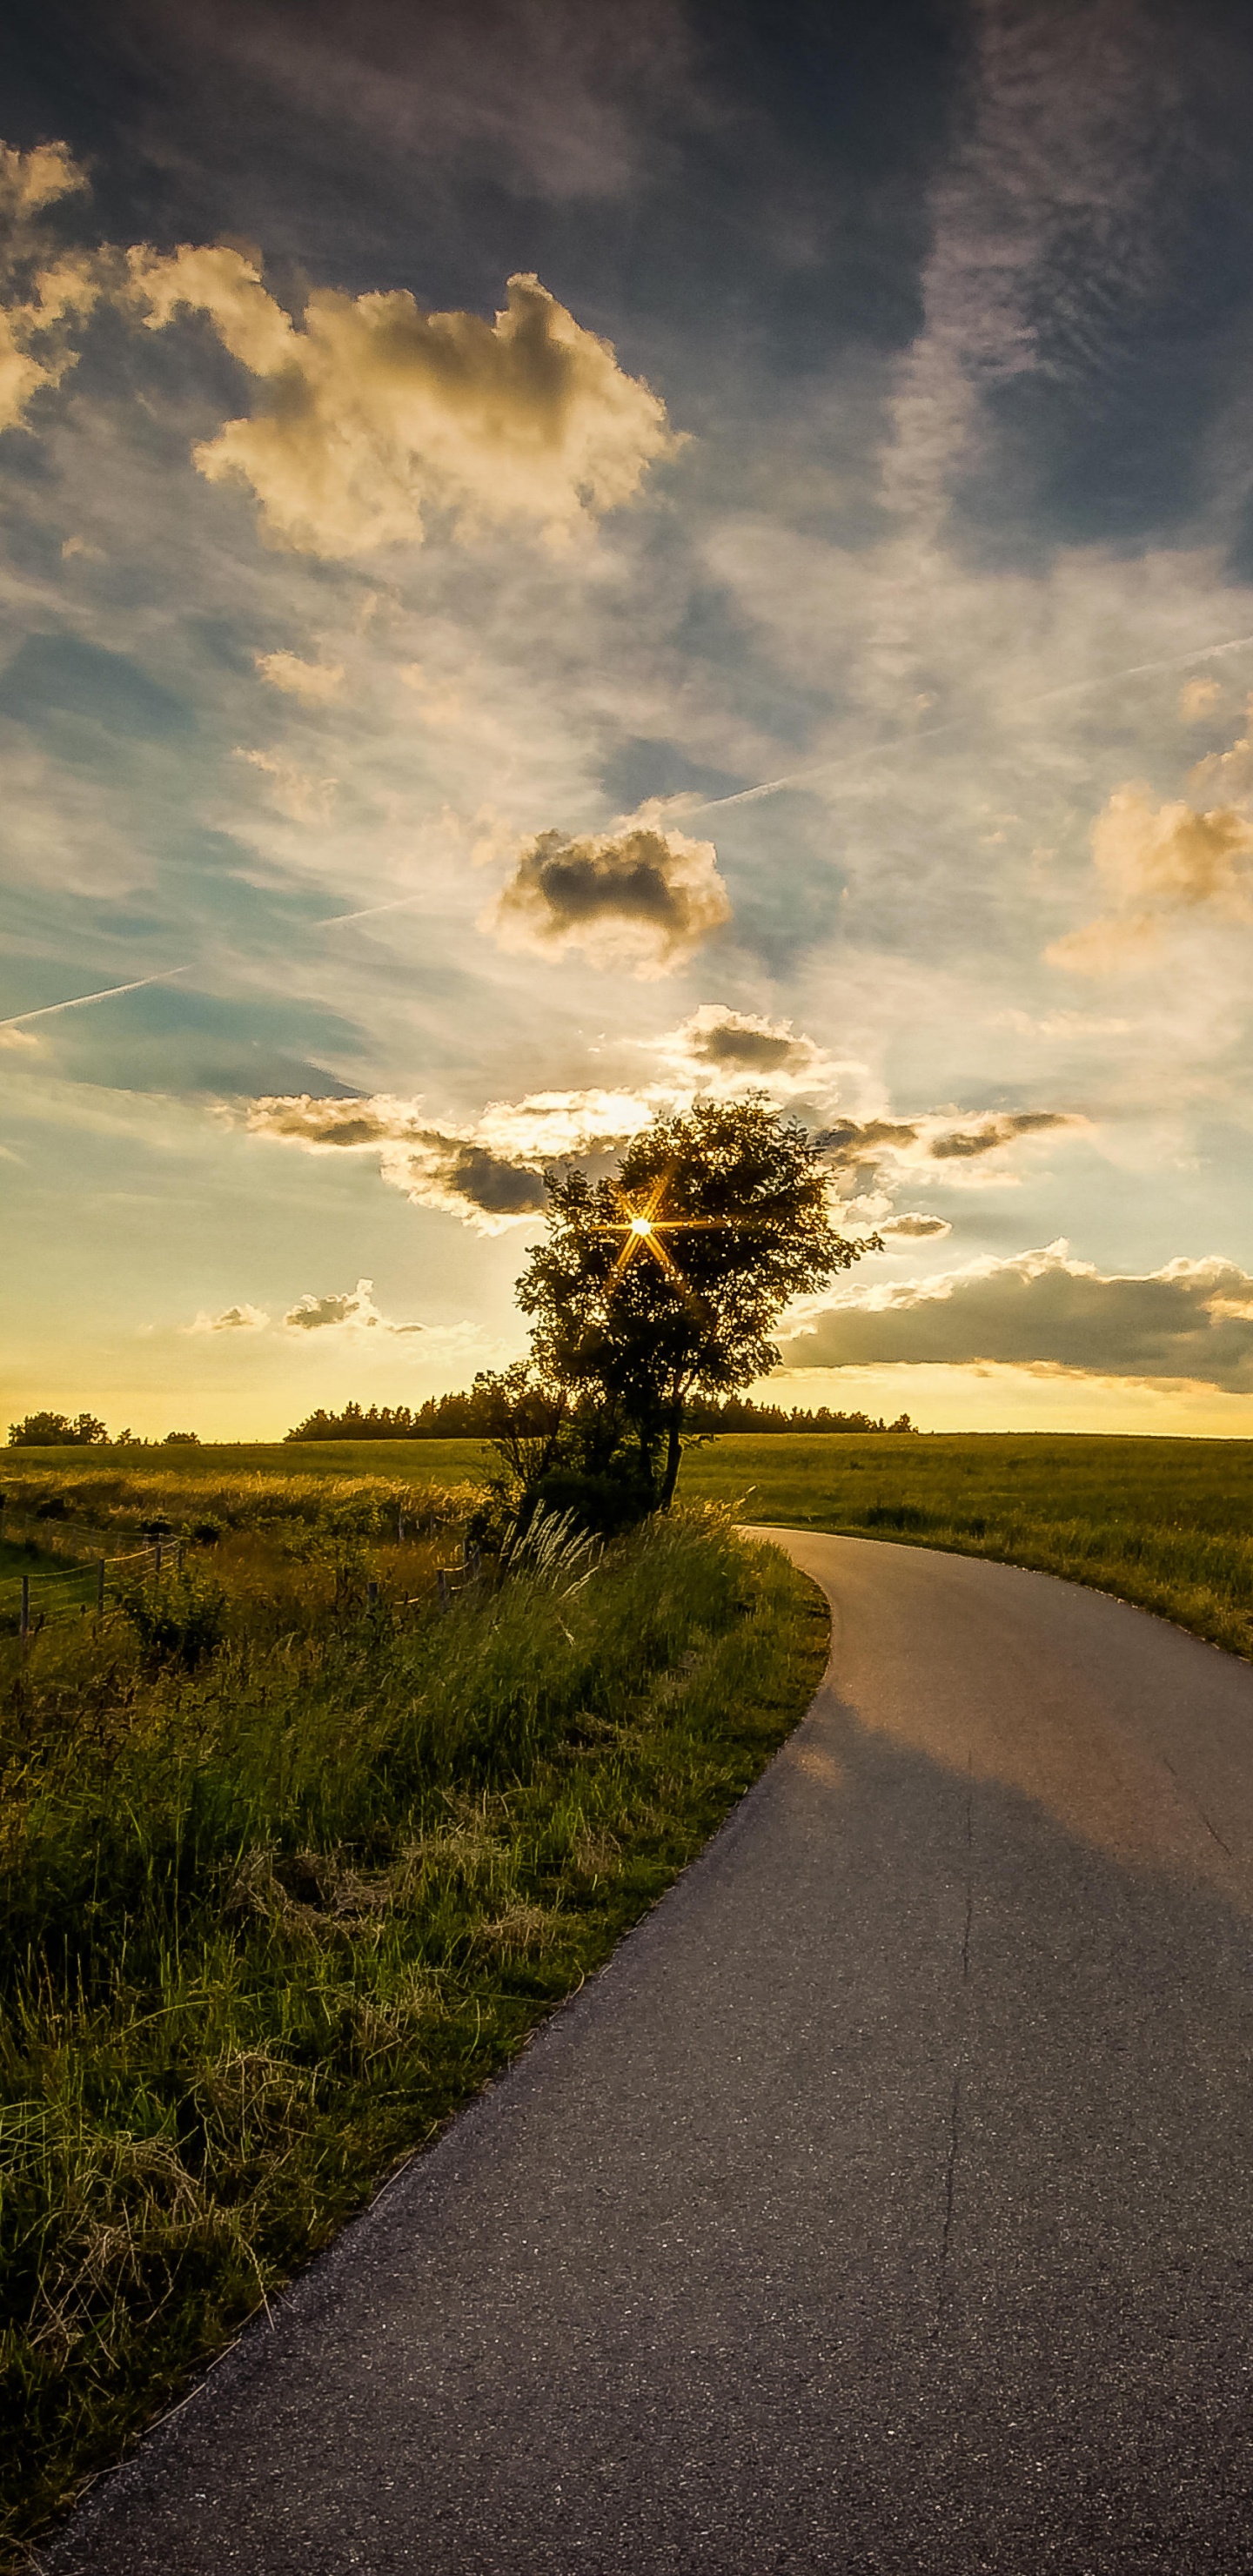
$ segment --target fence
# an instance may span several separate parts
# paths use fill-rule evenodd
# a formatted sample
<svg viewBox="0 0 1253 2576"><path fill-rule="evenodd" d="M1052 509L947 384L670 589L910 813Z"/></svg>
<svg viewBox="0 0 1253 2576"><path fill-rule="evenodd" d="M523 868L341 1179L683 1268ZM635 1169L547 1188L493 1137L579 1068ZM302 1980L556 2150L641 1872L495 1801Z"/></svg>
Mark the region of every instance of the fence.
<svg viewBox="0 0 1253 2576"><path fill-rule="evenodd" d="M164 1570L179 1570L183 1562L184 1539L172 1533L111 1554L97 1553L90 1560L54 1570L43 1568L0 1578L0 1636L17 1634L24 1644L47 1625L90 1615L102 1616L121 1573L124 1581L159 1581ZM99 1549L101 1530L60 1520L50 1524L26 1522L19 1531L8 1514L1 1526L6 1537L23 1540L37 1538L41 1549L57 1543ZM456 1595L477 1583L482 1573L481 1547L464 1539L461 1562L435 1570L439 1606L446 1611ZM397 1511L397 1540L401 1543L417 1526ZM379 1584L372 1579L367 1588L367 1601L372 1607L379 1598ZM437 1534L434 1512L428 1518L428 1535Z"/></svg>
<svg viewBox="0 0 1253 2576"><path fill-rule="evenodd" d="M120 1573L123 1580L159 1580L164 1568L181 1563L182 1541L156 1539L134 1548L54 1571L39 1569L0 1579L0 1633L18 1634L23 1642L44 1626L77 1617L103 1614Z"/></svg>

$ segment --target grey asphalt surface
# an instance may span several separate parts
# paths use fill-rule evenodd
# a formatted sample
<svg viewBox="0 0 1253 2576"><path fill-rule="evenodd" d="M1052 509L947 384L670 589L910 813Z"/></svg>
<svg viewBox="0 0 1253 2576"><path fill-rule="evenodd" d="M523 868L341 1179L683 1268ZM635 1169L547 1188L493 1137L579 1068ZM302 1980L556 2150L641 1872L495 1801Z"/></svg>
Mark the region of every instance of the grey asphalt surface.
<svg viewBox="0 0 1253 2576"><path fill-rule="evenodd" d="M1041 1575L857 1539L778 1533L835 1605L833 1667L810 1716L698 1863L512 2070L396 2181L125 2468L96 2488L42 2562L56 2576L345 2576L549 2576L838 2570L861 2576L1234 2571L1253 2568L1253 1670L1132 1609Z"/></svg>

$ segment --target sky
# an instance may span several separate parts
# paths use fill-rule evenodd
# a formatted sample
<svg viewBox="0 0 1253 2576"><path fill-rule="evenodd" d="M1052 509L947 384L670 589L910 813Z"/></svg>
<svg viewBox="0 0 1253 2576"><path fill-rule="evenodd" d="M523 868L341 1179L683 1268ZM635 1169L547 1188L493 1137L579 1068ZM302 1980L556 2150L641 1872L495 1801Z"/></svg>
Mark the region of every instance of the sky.
<svg viewBox="0 0 1253 2576"><path fill-rule="evenodd" d="M0 1411L87 1409L147 1437L274 1438L316 1406L417 1403L526 1347L513 1284L542 1226L546 1167L603 1169L659 1108L762 1088L819 1136L841 1225L884 1246L782 1320L776 1399L913 1416L922 1427L1253 1434L1253 26L1236 0L884 0L875 10L780 0L454 0L116 0L13 0L0 31L0 1194Z"/></svg>

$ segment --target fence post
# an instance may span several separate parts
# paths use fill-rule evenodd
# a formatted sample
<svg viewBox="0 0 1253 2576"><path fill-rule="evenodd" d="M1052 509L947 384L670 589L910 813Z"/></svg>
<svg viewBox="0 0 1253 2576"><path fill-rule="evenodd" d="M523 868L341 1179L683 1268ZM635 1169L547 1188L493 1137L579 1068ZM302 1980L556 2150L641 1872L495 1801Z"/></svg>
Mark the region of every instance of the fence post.
<svg viewBox="0 0 1253 2576"><path fill-rule="evenodd" d="M183 1541L181 1537L176 1541L175 1554L175 1573L181 1573L183 1561Z"/></svg>
<svg viewBox="0 0 1253 2576"><path fill-rule="evenodd" d="M30 1629L30 1575L23 1573L21 1581L20 1638L24 1650L28 1644Z"/></svg>
<svg viewBox="0 0 1253 2576"><path fill-rule="evenodd" d="M397 1544L403 1544L405 1533L405 1526L402 1506L397 1506Z"/></svg>
<svg viewBox="0 0 1253 2576"><path fill-rule="evenodd" d="M379 1594L378 1581L372 1578L367 1580L367 1589L366 1593L367 1607L373 1607L377 1605Z"/></svg>
<svg viewBox="0 0 1253 2576"><path fill-rule="evenodd" d="M154 1580L159 1580L162 1570L162 1539L158 1535L155 1540L155 1555Z"/></svg>
<svg viewBox="0 0 1253 2576"><path fill-rule="evenodd" d="M105 1604L106 1572L106 1560L102 1557L98 1560L96 1587L96 1610L97 1616L103 1615Z"/></svg>
<svg viewBox="0 0 1253 2576"><path fill-rule="evenodd" d="M449 1586L447 1569L440 1567L437 1571L437 1578L440 1607L442 1611L447 1611L449 1606Z"/></svg>

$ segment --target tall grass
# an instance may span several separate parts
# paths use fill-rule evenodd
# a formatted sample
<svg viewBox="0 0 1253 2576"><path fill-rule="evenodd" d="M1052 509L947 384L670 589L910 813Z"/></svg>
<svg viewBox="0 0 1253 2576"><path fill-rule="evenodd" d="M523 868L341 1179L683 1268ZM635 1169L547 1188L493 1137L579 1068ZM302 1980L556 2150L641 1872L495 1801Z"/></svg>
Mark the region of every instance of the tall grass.
<svg viewBox="0 0 1253 2576"><path fill-rule="evenodd" d="M186 2378L370 2189L520 2043L538 2015L571 1990L689 1858L803 1710L825 1654L825 1619L781 1555L736 1542L725 1515L700 1509L654 1525L598 1558L552 1531L523 1550L498 1588L470 1586L442 1619L432 1604L431 1543L385 1546L334 1516L237 1531L167 1586L161 1639L130 1604L93 1629L51 1630L0 1664L0 2284L0 2490L8 2552Z"/></svg>

